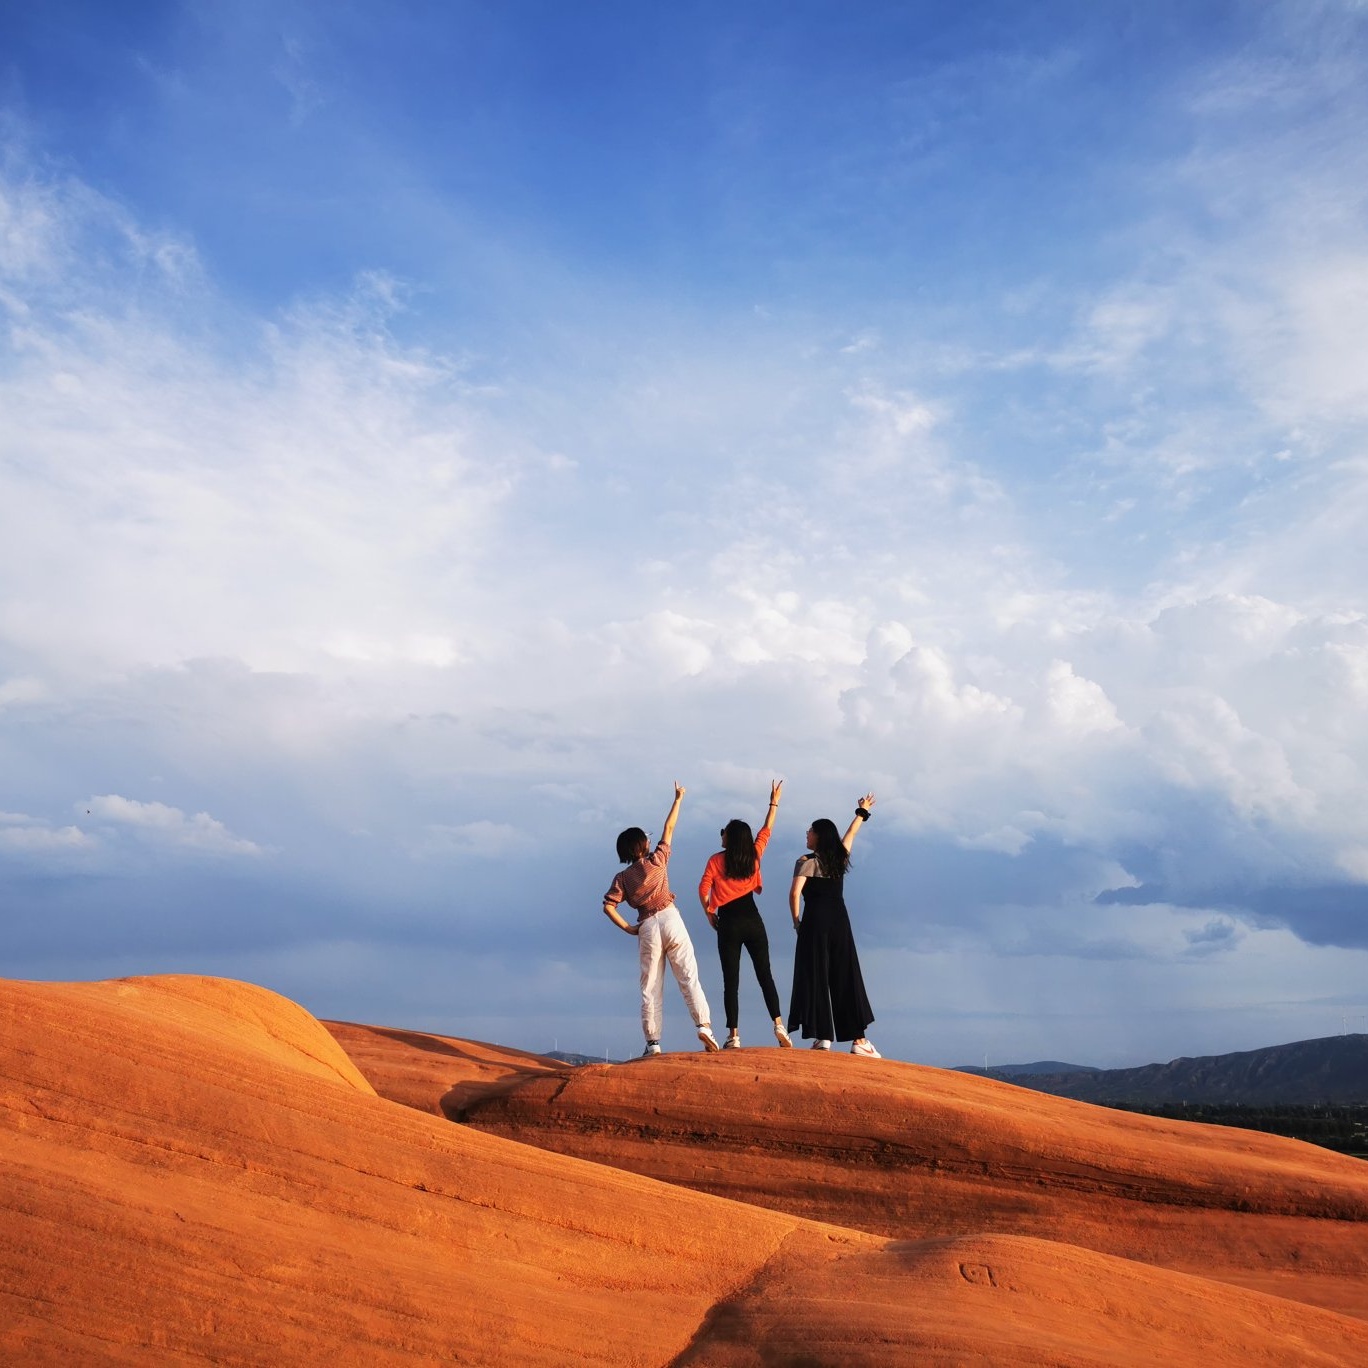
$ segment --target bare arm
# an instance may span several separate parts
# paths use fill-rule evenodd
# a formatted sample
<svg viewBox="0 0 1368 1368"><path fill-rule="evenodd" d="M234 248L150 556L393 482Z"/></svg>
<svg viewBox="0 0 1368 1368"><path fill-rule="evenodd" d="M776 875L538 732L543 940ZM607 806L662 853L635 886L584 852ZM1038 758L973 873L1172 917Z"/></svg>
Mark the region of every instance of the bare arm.
<svg viewBox="0 0 1368 1368"><path fill-rule="evenodd" d="M712 892L714 883L713 868L713 862L711 858L707 864L698 889L698 894L703 910L711 925L716 926L716 917L711 907Z"/></svg>
<svg viewBox="0 0 1368 1368"><path fill-rule="evenodd" d="M772 782L771 794L767 814L761 830L771 830L777 813L784 780L776 780Z"/></svg>
<svg viewBox="0 0 1368 1368"><path fill-rule="evenodd" d="M867 812L871 812L875 802L875 796L871 791L858 800L856 814L853 818L843 838L843 844L847 852L850 852L856 833L864 824L865 819L859 815L859 808Z"/></svg>
<svg viewBox="0 0 1368 1368"><path fill-rule="evenodd" d="M789 906L795 931L799 928L801 920L801 900L802 890L806 882L806 876L800 875L795 875L792 881L789 893Z"/></svg>
<svg viewBox="0 0 1368 1368"><path fill-rule="evenodd" d="M604 914L621 930L630 935L637 935L639 931L638 926L628 923L620 914L615 905L605 902L603 908Z"/></svg>
<svg viewBox="0 0 1368 1368"><path fill-rule="evenodd" d="M674 787L674 799L664 824L661 839L665 844L672 844L673 836L679 813L681 803L686 789L676 781Z"/></svg>

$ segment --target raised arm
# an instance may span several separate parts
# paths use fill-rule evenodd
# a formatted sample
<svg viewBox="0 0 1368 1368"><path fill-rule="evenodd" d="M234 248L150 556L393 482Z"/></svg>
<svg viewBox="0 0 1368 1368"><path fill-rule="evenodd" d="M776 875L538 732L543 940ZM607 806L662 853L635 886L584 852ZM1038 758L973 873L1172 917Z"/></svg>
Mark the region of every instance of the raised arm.
<svg viewBox="0 0 1368 1368"><path fill-rule="evenodd" d="M771 792L767 814L760 830L771 830L778 810L784 780L773 780L771 788Z"/></svg>
<svg viewBox="0 0 1368 1368"><path fill-rule="evenodd" d="M850 851L856 834L863 825L872 811L875 801L875 796L871 791L858 800L855 814L843 838L843 844L846 850Z"/></svg>
<svg viewBox="0 0 1368 1368"><path fill-rule="evenodd" d="M674 785L674 799L666 819L660 840L667 845L672 844L674 831L677 821L682 800L686 789L676 781Z"/></svg>

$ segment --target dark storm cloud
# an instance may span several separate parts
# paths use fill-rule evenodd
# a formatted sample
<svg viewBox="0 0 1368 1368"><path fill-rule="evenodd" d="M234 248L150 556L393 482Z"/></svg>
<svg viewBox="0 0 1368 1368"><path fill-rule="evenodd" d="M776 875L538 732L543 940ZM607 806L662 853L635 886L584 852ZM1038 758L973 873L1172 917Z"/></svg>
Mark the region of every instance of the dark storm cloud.
<svg viewBox="0 0 1368 1368"><path fill-rule="evenodd" d="M1096 898L1097 905L1141 907L1157 905L1223 911L1256 927L1285 927L1310 945L1368 949L1368 886L1347 882L1338 883L1272 884L1262 886L1216 885L1182 889L1160 884L1106 890Z"/></svg>

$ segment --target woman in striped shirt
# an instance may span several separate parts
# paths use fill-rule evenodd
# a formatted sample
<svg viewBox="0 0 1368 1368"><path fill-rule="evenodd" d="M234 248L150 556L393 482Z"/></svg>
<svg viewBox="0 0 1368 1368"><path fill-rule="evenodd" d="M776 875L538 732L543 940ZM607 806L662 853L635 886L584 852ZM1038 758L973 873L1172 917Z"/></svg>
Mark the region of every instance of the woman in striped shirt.
<svg viewBox="0 0 1368 1368"><path fill-rule="evenodd" d="M673 801L659 842L652 851L647 832L635 826L620 833L616 844L618 859L628 867L618 873L604 897L603 912L620 930L638 937L639 947L642 1022L647 1056L661 1054L664 970L668 961L705 1049L714 1052L720 1047L711 1029L709 1007L698 976L696 959L690 936L669 888L668 864L673 836L685 788L676 782ZM636 924L628 922L618 909L624 902L637 913Z"/></svg>

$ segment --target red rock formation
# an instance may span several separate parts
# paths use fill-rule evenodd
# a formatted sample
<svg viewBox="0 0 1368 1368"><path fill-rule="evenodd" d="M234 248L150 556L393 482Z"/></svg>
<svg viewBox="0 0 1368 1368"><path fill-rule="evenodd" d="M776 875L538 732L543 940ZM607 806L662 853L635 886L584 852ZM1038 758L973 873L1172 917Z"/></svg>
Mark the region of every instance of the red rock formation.
<svg viewBox="0 0 1368 1368"><path fill-rule="evenodd" d="M546 1057L494 1044L383 1027L327 1021L322 1023L382 1096L439 1116L450 1114L477 1098L533 1075L569 1076L571 1066Z"/></svg>
<svg viewBox="0 0 1368 1368"><path fill-rule="evenodd" d="M741 1201L905 1240L990 1233L1035 1236L1251 1287L1368 1318L1368 1164L1280 1136L1126 1114L945 1070L802 1051L756 1050L716 1056L672 1055L615 1066L589 1066L562 1077L523 1080L497 1094L471 1100L458 1114L482 1129Z"/></svg>
<svg viewBox="0 0 1368 1368"><path fill-rule="evenodd" d="M330 1035L297 1006L249 985L173 977L82 985L0 983L0 1363L418 1364L451 1361L494 1364L1047 1363L1138 1365L1359 1364L1368 1360L1368 1324L1312 1307L1039 1239L979 1235L906 1242L816 1223L484 1134L377 1096ZM673 1126L669 1082L716 1095L727 1112L732 1062L700 1055L599 1071L643 1088L636 1127ZM792 1077L773 1091L787 1117L804 1113L812 1064L789 1057ZM752 1118L749 1144L760 1146L769 1122Z"/></svg>
<svg viewBox="0 0 1368 1368"><path fill-rule="evenodd" d="M665 1362L687 1345L709 1309L745 1283L799 1223L488 1136L378 1098L324 1028L293 1004L248 985L172 978L83 985L0 984L0 1363L193 1361L270 1364L474 1362L508 1364ZM714 1242L722 1211L735 1220L737 1258L719 1262Z"/></svg>

